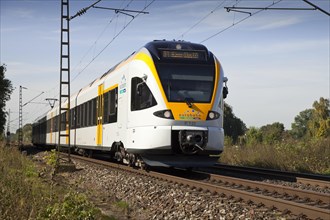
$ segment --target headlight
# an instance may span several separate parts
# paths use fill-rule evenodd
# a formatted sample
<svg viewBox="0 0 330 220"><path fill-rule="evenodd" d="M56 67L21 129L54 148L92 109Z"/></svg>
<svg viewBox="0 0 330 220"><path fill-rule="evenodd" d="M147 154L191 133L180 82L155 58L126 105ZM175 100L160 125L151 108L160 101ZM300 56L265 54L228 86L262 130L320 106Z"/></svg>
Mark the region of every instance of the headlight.
<svg viewBox="0 0 330 220"><path fill-rule="evenodd" d="M163 110L155 112L153 114L158 117L169 119L174 119L173 115L171 111L172 110L166 109L168 110Z"/></svg>
<svg viewBox="0 0 330 220"><path fill-rule="evenodd" d="M209 111L207 117L206 121L207 120L214 120L219 118L220 116L221 115L217 112L213 111Z"/></svg>

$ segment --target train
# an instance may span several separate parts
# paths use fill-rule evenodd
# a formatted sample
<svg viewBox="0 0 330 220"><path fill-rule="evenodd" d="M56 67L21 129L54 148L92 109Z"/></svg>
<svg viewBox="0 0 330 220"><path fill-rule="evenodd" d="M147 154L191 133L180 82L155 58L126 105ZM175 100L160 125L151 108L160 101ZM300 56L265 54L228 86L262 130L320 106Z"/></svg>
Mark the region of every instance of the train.
<svg viewBox="0 0 330 220"><path fill-rule="evenodd" d="M98 151L108 154L116 160L127 164L170 167L196 167L209 166L217 162L224 147L224 132L223 128L224 100L228 94L227 81L219 60L204 45L183 41L153 40L132 54L76 93L70 96L70 110L59 115L59 106L53 108L34 122L32 132L32 141L35 146L57 146L59 131L70 133L70 147L80 152L89 152ZM63 117L71 120L64 124L58 125ZM65 138L61 146L69 146L68 138ZM61 105L68 106L68 100Z"/></svg>

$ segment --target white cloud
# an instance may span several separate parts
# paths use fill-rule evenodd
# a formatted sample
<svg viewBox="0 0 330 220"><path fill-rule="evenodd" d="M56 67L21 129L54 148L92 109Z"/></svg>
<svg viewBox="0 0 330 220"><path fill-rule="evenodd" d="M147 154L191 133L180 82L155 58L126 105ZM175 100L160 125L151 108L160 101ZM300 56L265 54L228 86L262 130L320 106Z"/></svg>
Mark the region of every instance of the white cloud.
<svg viewBox="0 0 330 220"><path fill-rule="evenodd" d="M265 30L276 29L290 26L295 25L302 22L298 17L290 17L286 18L280 17L280 18L276 20L272 18L273 19L266 19L266 21L263 19L257 20L260 22L254 22L252 30L260 31L261 30ZM251 26L252 24L248 25Z"/></svg>

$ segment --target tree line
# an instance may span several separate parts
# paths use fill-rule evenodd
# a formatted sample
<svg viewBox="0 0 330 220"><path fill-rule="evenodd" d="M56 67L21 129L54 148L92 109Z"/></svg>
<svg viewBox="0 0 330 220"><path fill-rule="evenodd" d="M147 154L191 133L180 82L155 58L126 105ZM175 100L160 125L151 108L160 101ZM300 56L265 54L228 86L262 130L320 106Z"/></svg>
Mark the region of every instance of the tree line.
<svg viewBox="0 0 330 220"><path fill-rule="evenodd" d="M12 84L10 80L5 78L6 66L5 64L4 64L0 66L0 135L4 133L5 128L7 112L5 110L6 102L10 100L10 95L12 94L13 88Z"/></svg>
<svg viewBox="0 0 330 220"><path fill-rule="evenodd" d="M285 130L284 124L279 122L274 122L274 123L265 125L259 128L255 127L247 128L244 122L233 114L232 107L225 103L224 114L224 128L226 139L226 143L230 145L238 144L239 145L247 145L264 144L271 145L289 139L301 140L320 139L324 139L330 137L330 116L329 99L321 97L318 101L314 101L312 108L301 111L294 119L294 121L291 125L291 130Z"/></svg>

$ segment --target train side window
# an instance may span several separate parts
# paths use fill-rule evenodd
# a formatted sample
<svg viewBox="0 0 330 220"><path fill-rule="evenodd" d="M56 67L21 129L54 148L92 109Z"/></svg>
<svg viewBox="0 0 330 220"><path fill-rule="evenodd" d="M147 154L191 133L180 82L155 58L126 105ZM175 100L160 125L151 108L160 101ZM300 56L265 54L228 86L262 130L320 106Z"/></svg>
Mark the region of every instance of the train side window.
<svg viewBox="0 0 330 220"><path fill-rule="evenodd" d="M60 122L59 120L60 125L60 129L61 131L65 130L65 123L62 122L65 122L65 116L66 112L63 112L60 116Z"/></svg>
<svg viewBox="0 0 330 220"><path fill-rule="evenodd" d="M59 120L60 116L58 115L56 115L56 126L55 127L57 133L59 130Z"/></svg>
<svg viewBox="0 0 330 220"><path fill-rule="evenodd" d="M109 123L112 123L117 122L117 102L118 94L117 96L118 88L115 88L109 92L109 103L110 101L109 109L109 113L108 117Z"/></svg>
<svg viewBox="0 0 330 220"><path fill-rule="evenodd" d="M76 114L76 128L80 128L80 106L81 108L80 104L78 107L77 105Z"/></svg>
<svg viewBox="0 0 330 220"><path fill-rule="evenodd" d="M97 123L96 122L97 106L97 100L96 102L97 98L94 98L92 101L92 106L93 114L92 112L93 116L92 124L94 127Z"/></svg>
<svg viewBox="0 0 330 220"><path fill-rule="evenodd" d="M91 114L91 100L87 102L87 121L86 125L87 127L91 126L91 119L92 121Z"/></svg>
<svg viewBox="0 0 330 220"><path fill-rule="evenodd" d="M84 104L81 104L80 113L81 122L80 125L81 123L81 128L85 127L84 126Z"/></svg>
<svg viewBox="0 0 330 220"><path fill-rule="evenodd" d="M50 120L47 120L47 133L50 133Z"/></svg>
<svg viewBox="0 0 330 220"><path fill-rule="evenodd" d="M84 126L84 111L83 104L81 104L80 107L80 125L82 129Z"/></svg>
<svg viewBox="0 0 330 220"><path fill-rule="evenodd" d="M84 126L84 104L81 104L80 107L80 127L83 128Z"/></svg>
<svg viewBox="0 0 330 220"><path fill-rule="evenodd" d="M84 110L84 127L87 127L88 125L88 121L87 123L88 117L88 112L87 103L86 101L83 105L84 107L83 112Z"/></svg>
<svg viewBox="0 0 330 220"><path fill-rule="evenodd" d="M109 92L105 93L104 92L103 99L104 97L103 114L103 123L107 123L109 122L108 118L109 112L108 113L109 109Z"/></svg>
<svg viewBox="0 0 330 220"><path fill-rule="evenodd" d="M74 129L74 108L73 108L71 109L70 110L70 129Z"/></svg>
<svg viewBox="0 0 330 220"><path fill-rule="evenodd" d="M84 105L84 112L85 110L84 114L85 120L84 119L85 122L84 123L85 127L88 127L88 102L85 102Z"/></svg>
<svg viewBox="0 0 330 220"><path fill-rule="evenodd" d="M57 116L54 116L53 119L53 131L56 132L57 132Z"/></svg>
<svg viewBox="0 0 330 220"><path fill-rule="evenodd" d="M154 97L146 83L140 78L136 77L133 77L131 83L131 111L146 109L154 106L158 104L157 103Z"/></svg>

